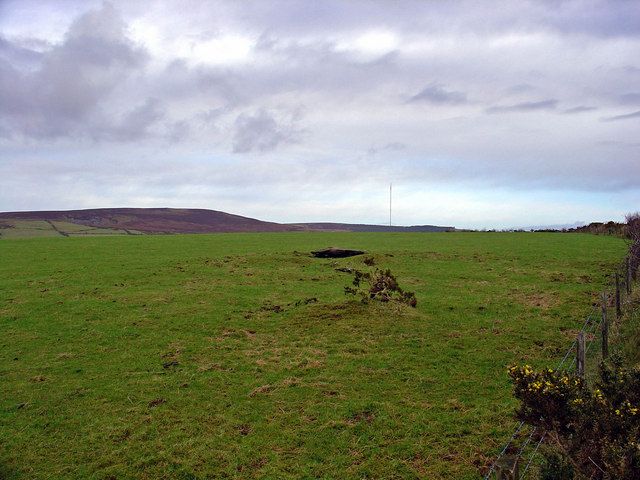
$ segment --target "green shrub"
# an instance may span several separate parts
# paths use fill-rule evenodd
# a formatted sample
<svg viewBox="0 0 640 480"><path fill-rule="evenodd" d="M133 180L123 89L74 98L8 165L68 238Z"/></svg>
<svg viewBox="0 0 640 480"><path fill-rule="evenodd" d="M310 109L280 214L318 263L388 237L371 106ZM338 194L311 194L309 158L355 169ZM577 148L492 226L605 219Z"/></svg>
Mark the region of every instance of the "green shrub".
<svg viewBox="0 0 640 480"><path fill-rule="evenodd" d="M353 287L345 286L345 294L349 295L360 296L364 304L370 300L378 300L384 302L395 301L406 304L415 308L417 304L417 300L414 292L408 292L403 290L399 285L395 277L389 269L383 270L377 268L370 272L354 271L354 278L352 283Z"/></svg>
<svg viewBox="0 0 640 480"><path fill-rule="evenodd" d="M573 468L566 458L556 453L552 452L544 456L545 460L541 467L540 476L540 480L573 480L574 478Z"/></svg>

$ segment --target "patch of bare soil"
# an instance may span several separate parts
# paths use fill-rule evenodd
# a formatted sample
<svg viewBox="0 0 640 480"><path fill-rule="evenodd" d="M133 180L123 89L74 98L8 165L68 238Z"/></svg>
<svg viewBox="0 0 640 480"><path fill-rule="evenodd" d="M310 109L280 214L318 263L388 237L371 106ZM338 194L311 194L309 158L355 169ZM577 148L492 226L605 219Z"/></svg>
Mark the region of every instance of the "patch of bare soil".
<svg viewBox="0 0 640 480"><path fill-rule="evenodd" d="M366 253L365 251L349 249L345 249L333 247L311 252L312 256L319 258L343 258L361 255Z"/></svg>
<svg viewBox="0 0 640 480"><path fill-rule="evenodd" d="M544 309L548 309L557 306L559 302L555 294L546 292L538 292L526 293L517 291L512 293L512 298L517 302L525 306Z"/></svg>

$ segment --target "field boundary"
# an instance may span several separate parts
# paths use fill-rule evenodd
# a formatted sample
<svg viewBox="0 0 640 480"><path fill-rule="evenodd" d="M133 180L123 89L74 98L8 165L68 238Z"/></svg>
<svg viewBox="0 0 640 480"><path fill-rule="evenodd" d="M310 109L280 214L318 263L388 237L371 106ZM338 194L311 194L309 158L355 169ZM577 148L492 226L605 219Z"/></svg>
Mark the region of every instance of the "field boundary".
<svg viewBox="0 0 640 480"><path fill-rule="evenodd" d="M557 372L575 372L584 378L587 374L587 365L592 367L598 364L597 360L607 357L609 349L609 328L613 318L616 322L621 319L625 304L630 302L635 276L631 251L616 268L602 292L600 304L593 305L574 341L568 349L556 368ZM544 441L547 432L541 432L534 428L528 429L523 420L516 425L512 434L493 461L483 479L490 480L494 474L497 480L522 480L527 478L527 473L538 453L538 449ZM601 346L600 351L596 350L591 352L593 356L588 355L595 343Z"/></svg>

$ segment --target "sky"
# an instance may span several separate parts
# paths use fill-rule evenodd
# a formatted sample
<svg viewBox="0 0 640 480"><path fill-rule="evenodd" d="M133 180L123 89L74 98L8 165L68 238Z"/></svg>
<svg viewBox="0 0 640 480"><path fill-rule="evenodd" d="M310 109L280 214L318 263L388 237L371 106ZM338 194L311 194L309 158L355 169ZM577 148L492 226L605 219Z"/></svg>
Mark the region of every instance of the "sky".
<svg viewBox="0 0 640 480"><path fill-rule="evenodd" d="M326 221L383 224L389 222L389 183L393 183L393 224L400 225L433 224L467 228L501 228L624 219L626 213L640 209L640 3L636 0L436 1L282 0L183 1L0 0L0 211L121 207L209 208L276 222Z"/></svg>

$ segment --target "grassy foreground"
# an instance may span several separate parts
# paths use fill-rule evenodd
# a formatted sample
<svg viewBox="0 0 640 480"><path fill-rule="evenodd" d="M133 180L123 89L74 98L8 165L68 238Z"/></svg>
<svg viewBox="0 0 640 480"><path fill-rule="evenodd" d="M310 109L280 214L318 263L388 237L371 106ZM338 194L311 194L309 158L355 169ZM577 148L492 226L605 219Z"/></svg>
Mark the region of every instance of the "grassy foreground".
<svg viewBox="0 0 640 480"><path fill-rule="evenodd" d="M511 432L513 406L505 367L513 361L552 366L565 349L603 282L626 249L622 239L576 234L522 234L460 233L432 234L276 233L4 240L0 244L0 479L72 478L330 478L473 479ZM417 292L418 309L388 304L363 306L342 294L352 276L335 270L338 266L364 268L362 256L332 261L309 258L308 251L330 245L368 250L380 267L391 268L403 288Z"/></svg>

